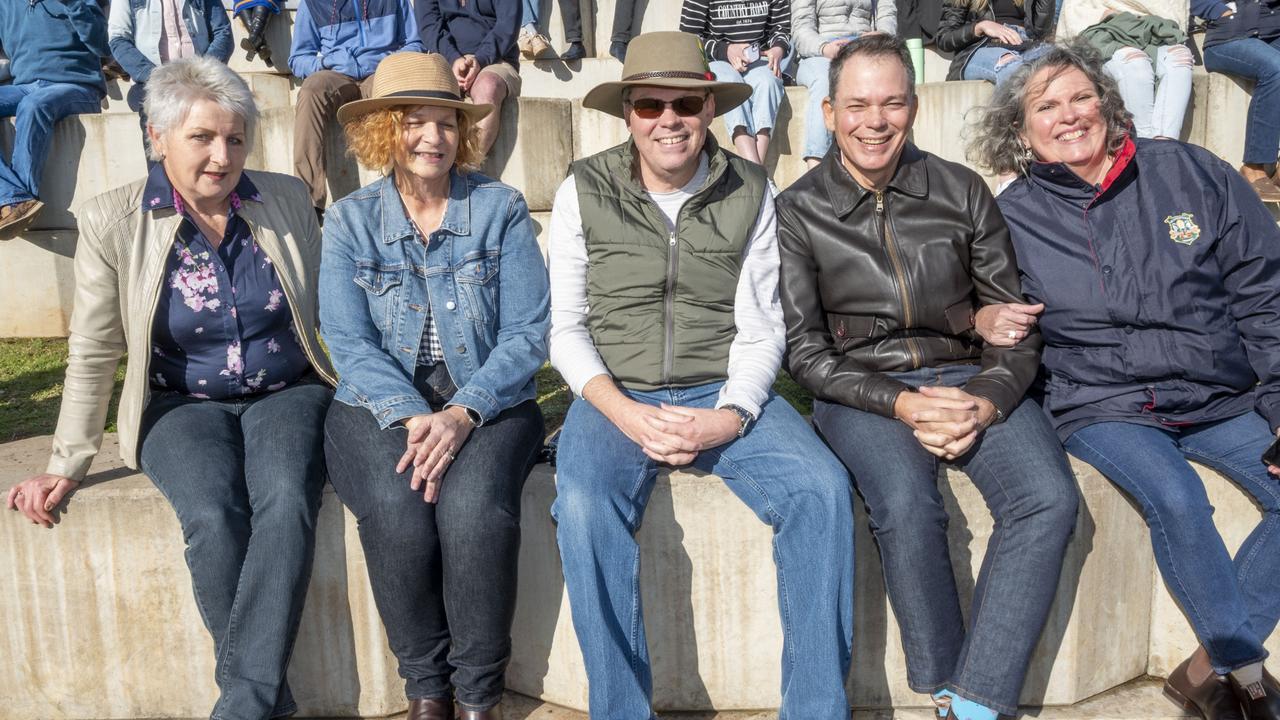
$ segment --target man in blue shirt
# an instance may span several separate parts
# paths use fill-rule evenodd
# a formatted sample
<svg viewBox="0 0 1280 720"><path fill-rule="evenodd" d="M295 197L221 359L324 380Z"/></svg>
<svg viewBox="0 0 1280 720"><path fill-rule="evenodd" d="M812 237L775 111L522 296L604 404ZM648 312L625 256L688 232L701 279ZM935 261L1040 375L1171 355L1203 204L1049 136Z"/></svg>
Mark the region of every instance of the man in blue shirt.
<svg viewBox="0 0 1280 720"><path fill-rule="evenodd" d="M496 139L499 129L502 103L508 97L518 97L520 90L518 33L522 17L522 0L492 0L488 2L477 2L473 0L416 0L416 10L420 36L427 51L442 54L451 63L462 92L476 104L493 104L494 111L477 123L481 152L487 154Z"/></svg>
<svg viewBox="0 0 1280 720"><path fill-rule="evenodd" d="M370 80L379 62L390 53L402 50L419 52L423 51L410 0L300 0L294 22L292 45L288 63L293 75L303 80L297 100L294 131L294 174L308 185L314 206L319 210L325 206L327 182L324 151L324 129L342 104L369 96Z"/></svg>
<svg viewBox="0 0 1280 720"><path fill-rule="evenodd" d="M12 155L7 161L0 157L0 239L11 238L29 224L43 205L39 198L39 186L51 133L57 122L68 115L99 112L106 88L101 69L102 58L109 57L105 15L94 0L29 0L0 3L0 45L11 61L12 85L0 86L0 117L15 117L16 129Z"/></svg>

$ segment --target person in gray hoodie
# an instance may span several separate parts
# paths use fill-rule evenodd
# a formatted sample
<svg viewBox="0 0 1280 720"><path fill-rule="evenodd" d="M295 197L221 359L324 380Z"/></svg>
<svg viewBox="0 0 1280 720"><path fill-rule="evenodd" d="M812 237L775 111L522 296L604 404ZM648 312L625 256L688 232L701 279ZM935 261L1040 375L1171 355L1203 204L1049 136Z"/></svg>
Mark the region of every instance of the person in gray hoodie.
<svg viewBox="0 0 1280 720"><path fill-rule="evenodd" d="M792 41L799 60L796 72L796 82L808 87L809 97L805 113L805 136L803 156L810 169L817 165L831 144L831 134L825 124L822 103L829 93L829 69L831 60L844 45L862 35L873 33L897 34L897 11L895 3L881 0L792 0Z"/></svg>

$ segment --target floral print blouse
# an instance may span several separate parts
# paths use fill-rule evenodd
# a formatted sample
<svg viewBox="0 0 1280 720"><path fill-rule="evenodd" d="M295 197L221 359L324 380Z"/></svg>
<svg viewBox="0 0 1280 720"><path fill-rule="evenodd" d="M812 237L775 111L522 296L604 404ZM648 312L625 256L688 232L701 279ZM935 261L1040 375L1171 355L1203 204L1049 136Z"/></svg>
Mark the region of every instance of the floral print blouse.
<svg viewBox="0 0 1280 720"><path fill-rule="evenodd" d="M151 389L174 391L197 398L221 400L277 390L299 379L311 368L298 339L291 311L270 259L257 245L246 222L238 214L243 202L263 202L259 193L246 174L242 176L230 198L227 228L216 250L187 213L182 198L173 187L160 163L151 170L143 195L144 213L171 209L186 218L179 227L165 269L164 282L152 330L152 353L149 376Z"/></svg>

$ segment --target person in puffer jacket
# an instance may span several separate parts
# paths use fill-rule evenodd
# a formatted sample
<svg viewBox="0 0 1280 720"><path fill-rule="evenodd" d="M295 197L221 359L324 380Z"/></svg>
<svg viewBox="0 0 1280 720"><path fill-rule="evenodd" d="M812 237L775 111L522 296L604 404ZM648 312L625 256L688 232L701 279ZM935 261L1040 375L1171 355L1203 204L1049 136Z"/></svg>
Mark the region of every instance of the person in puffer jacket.
<svg viewBox="0 0 1280 720"><path fill-rule="evenodd" d="M1096 467L1140 506L1151 533L1157 566L1191 624L1201 646L1170 674L1164 693L1205 718L1280 718L1280 686L1264 669L1265 642L1280 620L1280 465L1270 453L1280 424L1280 228L1238 172L1205 149L1173 141L1133 140L1119 91L1089 47L1056 47L1018 71L995 94L976 127L970 155L995 172L1021 174L997 199L1013 238L1025 296L1044 307L1038 323L1043 341L1044 406L1068 452ZM1232 557L1218 532L1204 484L1189 459L1219 471L1250 495L1261 509L1261 521ZM1034 322L1034 305L979 310L975 325L990 344L1005 344Z"/></svg>
<svg viewBox="0 0 1280 720"><path fill-rule="evenodd" d="M860 36L873 33L897 34L897 8L894 2L867 0L792 0L792 43L799 60L795 80L808 88L808 101L805 111L805 134L803 157L808 167L817 166L831 144L831 133L826 127L823 117L822 103L829 93L829 70L831 61L844 45Z"/></svg>

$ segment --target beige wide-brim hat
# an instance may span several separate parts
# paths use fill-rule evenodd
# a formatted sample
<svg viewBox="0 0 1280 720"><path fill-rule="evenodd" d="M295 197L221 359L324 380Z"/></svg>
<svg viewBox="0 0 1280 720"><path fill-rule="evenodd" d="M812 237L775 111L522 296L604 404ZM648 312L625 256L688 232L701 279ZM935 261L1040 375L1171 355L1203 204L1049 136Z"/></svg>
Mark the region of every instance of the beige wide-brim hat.
<svg viewBox="0 0 1280 720"><path fill-rule="evenodd" d="M686 33L666 31L641 34L629 43L620 81L606 82L592 89L583 99L583 105L620 118L624 117L622 97L625 88L637 86L708 89L715 98L715 115L719 116L743 103L751 96L752 88L745 83L717 82L709 68L697 37Z"/></svg>
<svg viewBox="0 0 1280 720"><path fill-rule="evenodd" d="M490 113L494 106L487 104L475 104L464 101L449 62L441 54L406 51L391 53L379 63L373 76L370 98L345 103L337 112L337 120L344 125L372 111L394 106L413 105L429 105L453 108L466 113L472 121L478 121Z"/></svg>

